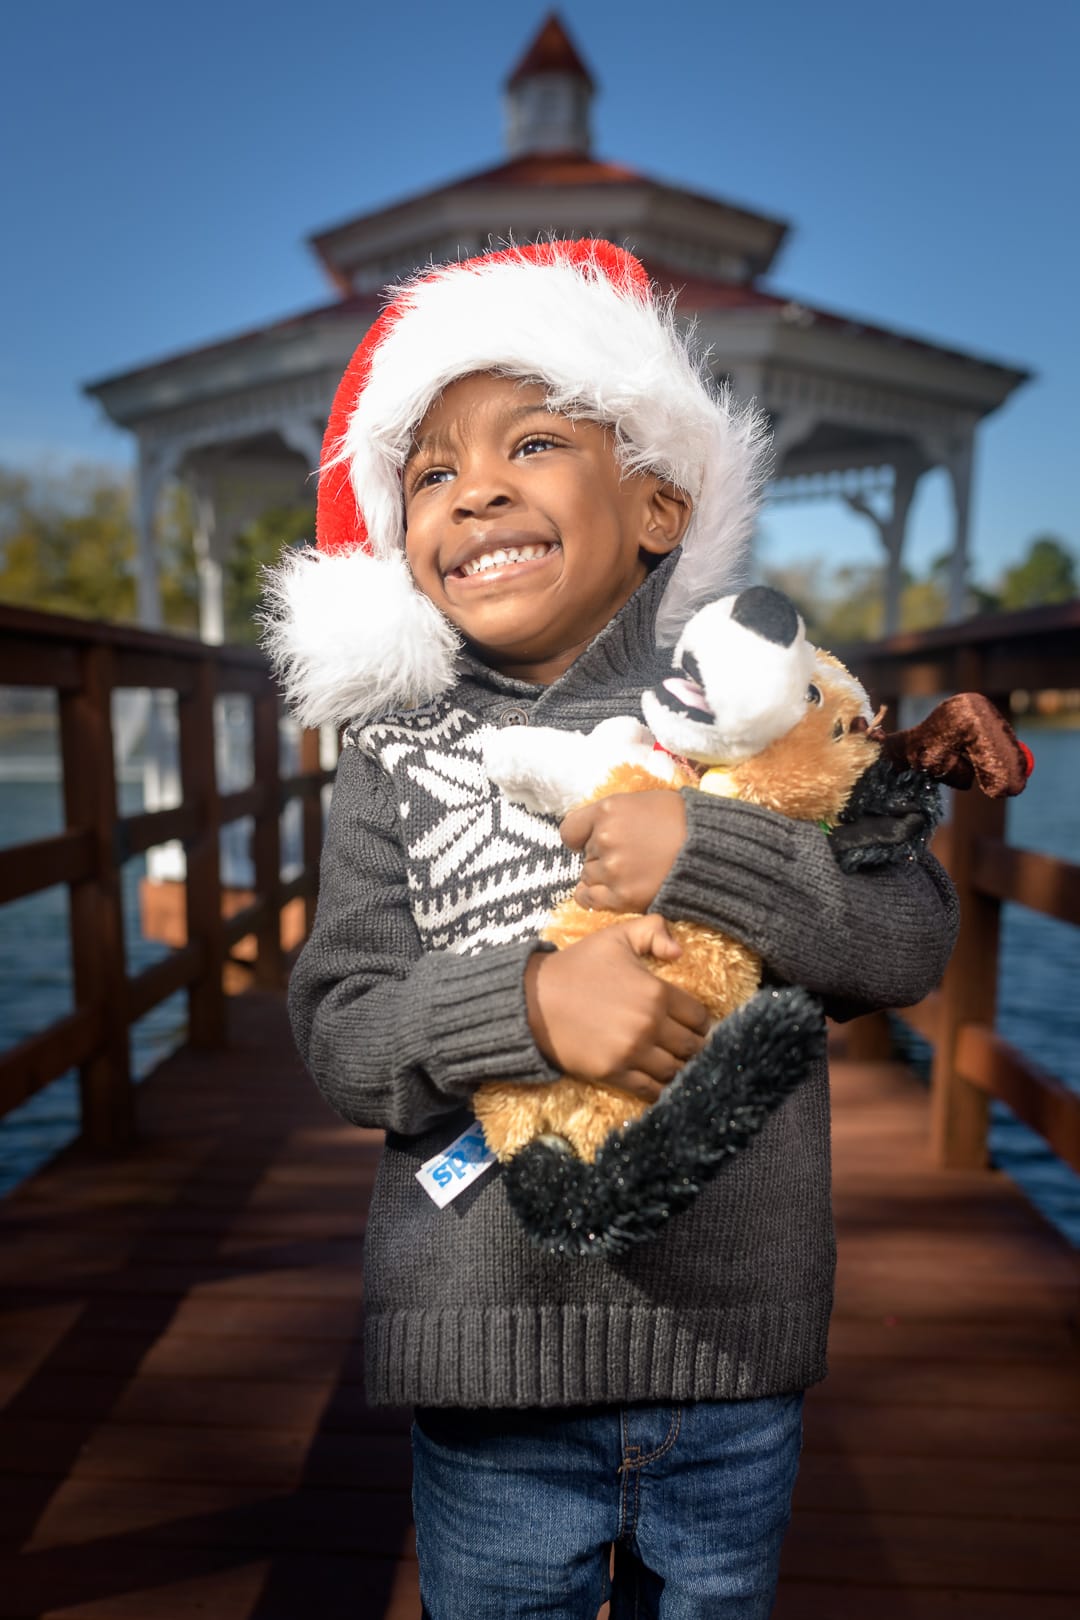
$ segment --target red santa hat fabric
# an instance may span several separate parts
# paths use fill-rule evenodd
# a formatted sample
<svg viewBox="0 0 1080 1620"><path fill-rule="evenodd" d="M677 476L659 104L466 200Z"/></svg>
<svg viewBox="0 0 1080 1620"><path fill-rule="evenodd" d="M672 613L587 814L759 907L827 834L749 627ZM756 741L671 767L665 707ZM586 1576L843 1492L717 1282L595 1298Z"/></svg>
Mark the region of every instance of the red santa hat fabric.
<svg viewBox="0 0 1080 1620"><path fill-rule="evenodd" d="M324 440L316 524L317 549L290 554L273 578L266 641L296 714L307 725L362 719L429 701L452 684L459 639L450 623L413 587L405 556L401 473L416 426L447 385L462 376L487 371L543 382L552 409L609 424L625 468L657 472L687 492L694 512L660 610L658 640L673 644L694 607L739 583L763 472L765 436L760 418L718 390L676 326L672 300L659 296L636 257L604 240L532 243L437 268L400 286L356 351L337 390Z"/></svg>

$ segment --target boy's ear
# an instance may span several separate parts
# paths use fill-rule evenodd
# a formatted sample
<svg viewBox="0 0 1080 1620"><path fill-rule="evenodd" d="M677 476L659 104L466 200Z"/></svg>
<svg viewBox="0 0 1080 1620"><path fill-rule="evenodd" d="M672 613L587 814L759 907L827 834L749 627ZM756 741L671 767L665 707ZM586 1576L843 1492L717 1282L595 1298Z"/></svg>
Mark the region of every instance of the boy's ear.
<svg viewBox="0 0 1080 1620"><path fill-rule="evenodd" d="M641 541L643 551L660 556L665 555L676 548L681 541L692 516L692 504L689 497L673 484L653 478L647 497Z"/></svg>

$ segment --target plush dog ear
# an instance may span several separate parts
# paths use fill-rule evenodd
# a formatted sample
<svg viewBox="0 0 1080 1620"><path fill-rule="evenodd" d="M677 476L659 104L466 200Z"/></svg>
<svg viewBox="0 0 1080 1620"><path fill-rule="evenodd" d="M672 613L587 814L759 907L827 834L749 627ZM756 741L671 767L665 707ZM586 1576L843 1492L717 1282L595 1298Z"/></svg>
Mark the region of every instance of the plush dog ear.
<svg viewBox="0 0 1080 1620"><path fill-rule="evenodd" d="M968 789L975 781L983 793L993 799L1022 793L1034 764L1031 754L993 703L979 693L961 693L942 702L918 725L903 731L882 734L882 751L896 768L919 768L938 781L955 788Z"/></svg>

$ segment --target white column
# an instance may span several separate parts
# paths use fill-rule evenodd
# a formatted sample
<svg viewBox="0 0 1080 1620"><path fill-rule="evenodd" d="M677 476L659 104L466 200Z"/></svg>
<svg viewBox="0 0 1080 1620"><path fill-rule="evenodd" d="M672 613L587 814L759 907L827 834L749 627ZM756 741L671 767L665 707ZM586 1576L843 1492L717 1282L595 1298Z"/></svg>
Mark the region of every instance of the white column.
<svg viewBox="0 0 1080 1620"><path fill-rule="evenodd" d="M195 511L195 523L193 539L199 590L199 635L204 642L219 645L225 641L225 622L223 568L217 541L217 517L212 486L207 478L196 474L189 477Z"/></svg>
<svg viewBox="0 0 1080 1620"><path fill-rule="evenodd" d="M149 629L161 629L162 614L155 530L155 516L163 485L175 470L179 460L179 446L151 445L140 439L138 443L138 460L136 476L135 507L137 546L137 616L139 624Z"/></svg>
<svg viewBox="0 0 1080 1620"><path fill-rule="evenodd" d="M290 415L279 422L278 431L285 445L301 457L312 474L317 473L322 457L322 433L317 425L309 419L300 415Z"/></svg>
<svg viewBox="0 0 1080 1620"><path fill-rule="evenodd" d="M783 476L783 461L788 452L808 439L817 425L819 419L816 413L803 410L785 412L780 415L773 432L773 477Z"/></svg>
<svg viewBox="0 0 1080 1620"><path fill-rule="evenodd" d="M844 500L853 511L865 517L875 526L886 554L884 590L884 633L889 636L900 629L902 586L902 559L908 516L918 480L924 466L915 455L908 457L897 457L893 464L893 483L889 512L884 516L874 509L864 496L844 496Z"/></svg>
<svg viewBox="0 0 1080 1620"><path fill-rule="evenodd" d="M969 611L968 588L969 539L974 451L974 433L952 444L946 464L952 486L954 499L954 526L953 545L949 562L948 589L948 617L951 622L964 618Z"/></svg>

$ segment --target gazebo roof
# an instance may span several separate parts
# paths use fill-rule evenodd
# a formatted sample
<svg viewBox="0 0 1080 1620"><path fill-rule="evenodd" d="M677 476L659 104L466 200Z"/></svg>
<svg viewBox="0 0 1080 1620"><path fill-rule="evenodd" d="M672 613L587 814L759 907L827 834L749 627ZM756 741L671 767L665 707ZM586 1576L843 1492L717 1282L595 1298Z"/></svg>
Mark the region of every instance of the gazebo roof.
<svg viewBox="0 0 1080 1620"><path fill-rule="evenodd" d="M247 374L270 377L279 366L324 365L362 333L379 309L378 288L434 256L437 260L476 251L511 234L519 241L550 231L576 236L600 229L638 249L655 280L675 294L681 311L703 318L731 316L743 331L748 322L794 336L860 340L883 361L889 352L949 364L953 382L965 373L985 410L981 395L1018 384L1025 372L878 324L814 306L760 285L788 232L788 223L756 210L669 183L631 166L595 156L589 149L543 150L529 150L321 230L308 239L339 294L334 300L95 381L85 391L99 397L113 419L133 427L146 409L152 413L247 384ZM594 79L558 16L551 12L509 75L506 88L516 96L537 76L556 73L579 80L583 94L592 95ZM707 336L715 343L719 333L714 320Z"/></svg>
<svg viewBox="0 0 1080 1620"><path fill-rule="evenodd" d="M595 89L595 80L557 13L553 11L546 18L536 35L507 78L506 88L513 88L524 80L539 74L567 74L582 78L590 89Z"/></svg>

